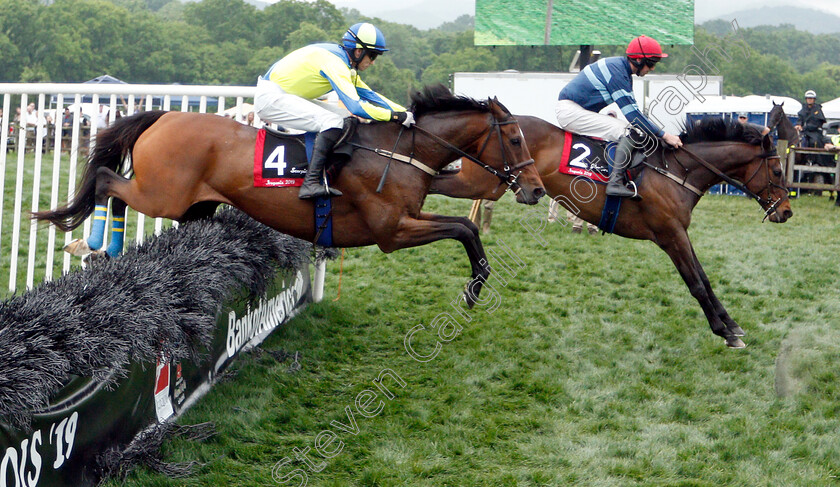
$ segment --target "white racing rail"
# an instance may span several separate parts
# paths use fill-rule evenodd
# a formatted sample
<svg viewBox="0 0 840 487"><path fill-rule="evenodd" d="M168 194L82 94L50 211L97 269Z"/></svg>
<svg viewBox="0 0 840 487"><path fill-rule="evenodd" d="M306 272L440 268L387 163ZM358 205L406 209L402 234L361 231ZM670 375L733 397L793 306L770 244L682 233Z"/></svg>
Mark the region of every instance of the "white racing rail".
<svg viewBox="0 0 840 487"><path fill-rule="evenodd" d="M82 103L89 99L93 106L103 105L108 108L108 124L112 123L119 110L130 116L138 108L145 111L155 109L169 110L173 106L180 106L180 110L208 113L208 102L218 115L224 114L227 99L232 99L233 119L243 123L250 108L246 106L245 99L254 97L255 86L219 86L83 83L0 83L0 91L3 95L3 115L0 127L0 228L0 270L8 264L9 290L14 293L20 280L25 280L27 290L42 280L52 280L56 266L56 230L51 224L47 229L30 219L23 206L25 199L30 201L29 210L33 212L54 208L70 200L75 192L76 182L89 150L94 146L97 129L95 114L88 127L82 123ZM137 244L144 240L145 215L128 210L126 225L135 224ZM26 126L27 105L34 102L41 118L37 124ZM64 245L79 237L87 238L91 226L88 218L79 236L69 232L64 235ZM322 285L313 289L315 296L323 296L323 265L317 265L315 279ZM21 121L11 120L13 97L19 97ZM66 107L72 107L72 121L67 127L61 122ZM64 253L61 273L67 273L71 266L71 255ZM52 171L44 169L44 159L50 149L52 158ZM14 198L9 206L7 181L14 184ZM48 190L42 190L42 175L52 177ZM157 218L154 225L156 235L163 229L163 219ZM12 180L10 155L16 153L15 173ZM22 228L29 220L29 236L23 241ZM42 116L49 112L53 113L53 123L49 125ZM11 236L6 232L10 210L12 221ZM46 236L47 242L45 250L39 250L39 244ZM24 244L28 245L24 256L20 250ZM48 205L43 193L49 191ZM40 266L45 270L41 279ZM70 156L61 157L64 151Z"/></svg>

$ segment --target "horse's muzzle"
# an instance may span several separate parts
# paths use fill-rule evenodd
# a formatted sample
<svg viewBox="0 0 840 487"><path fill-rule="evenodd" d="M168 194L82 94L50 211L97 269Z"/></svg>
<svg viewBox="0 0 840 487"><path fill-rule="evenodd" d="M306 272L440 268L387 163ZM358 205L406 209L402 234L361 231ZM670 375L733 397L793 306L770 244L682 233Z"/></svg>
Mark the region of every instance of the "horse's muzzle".
<svg viewBox="0 0 840 487"><path fill-rule="evenodd" d="M792 210L788 208L789 209L780 210L778 209L769 216L769 220L774 223L784 223L793 216Z"/></svg>
<svg viewBox="0 0 840 487"><path fill-rule="evenodd" d="M544 187L540 186L537 186L533 188L524 188L520 185L515 193L517 202L525 204L532 205L538 203L539 199L546 194Z"/></svg>

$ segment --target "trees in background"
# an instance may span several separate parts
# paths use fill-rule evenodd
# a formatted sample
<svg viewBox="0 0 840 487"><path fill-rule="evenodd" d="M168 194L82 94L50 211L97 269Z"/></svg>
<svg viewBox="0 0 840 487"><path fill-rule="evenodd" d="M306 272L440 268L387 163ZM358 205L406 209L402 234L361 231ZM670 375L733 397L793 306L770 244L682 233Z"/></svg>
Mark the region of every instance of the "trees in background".
<svg viewBox="0 0 840 487"><path fill-rule="evenodd" d="M80 82L106 73L133 83L227 84L249 85L283 54L312 42L337 42L348 25L367 19L354 10L339 11L328 1L281 0L260 11L242 0L204 0L187 4L176 0L56 0L48 5L38 0L0 0L0 52L4 52L4 62L0 67L0 80L9 82L26 81ZM726 22L716 21L696 27L695 44L701 50L710 45L723 45L738 55L725 56L710 50L714 69L706 68L707 75L724 75L724 92L736 95L772 93L800 98L805 89L816 89L822 101L840 96L840 35L814 35L789 26L740 29L734 33ZM369 84L396 101L406 103L408 91L427 83L446 82L454 71L491 71L513 69L524 71L566 71L576 47L473 46L472 18L463 16L436 29L422 30L406 25L371 19L385 34L392 52L378 59L364 77ZM680 73L688 64L697 64L697 50L687 46L667 47L670 57L658 67L657 72ZM623 46L596 46L605 56L622 54Z"/></svg>

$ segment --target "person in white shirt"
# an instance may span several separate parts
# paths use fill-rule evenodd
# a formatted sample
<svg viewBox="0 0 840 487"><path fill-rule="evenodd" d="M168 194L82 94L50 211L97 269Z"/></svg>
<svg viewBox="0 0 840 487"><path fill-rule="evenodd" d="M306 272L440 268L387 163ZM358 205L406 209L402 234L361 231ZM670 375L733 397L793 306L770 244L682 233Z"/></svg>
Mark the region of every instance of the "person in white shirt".
<svg viewBox="0 0 840 487"><path fill-rule="evenodd" d="M103 105L99 105L99 111L97 115L96 121L96 125L97 129L102 129L108 127L108 109Z"/></svg>

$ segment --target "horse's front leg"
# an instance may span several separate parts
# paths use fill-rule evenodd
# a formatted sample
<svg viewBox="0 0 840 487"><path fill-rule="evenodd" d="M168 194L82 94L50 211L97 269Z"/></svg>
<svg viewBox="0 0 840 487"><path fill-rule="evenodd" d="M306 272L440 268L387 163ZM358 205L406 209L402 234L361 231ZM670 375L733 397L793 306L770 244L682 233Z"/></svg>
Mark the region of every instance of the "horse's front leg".
<svg viewBox="0 0 840 487"><path fill-rule="evenodd" d="M740 337L745 335L744 331L727 312L723 305L712 290L711 284L700 263L692 246L692 253L695 263L696 268L704 285L706 288L709 298L712 302L718 317L726 324L727 328L732 335Z"/></svg>
<svg viewBox="0 0 840 487"><path fill-rule="evenodd" d="M401 218L395 231L382 240L377 242L380 248L386 252L423 245L443 239L455 239L462 243L470 260L472 275L472 279L465 292L465 299L469 308L473 307L476 302L483 285L490 273L490 269L479 235L478 228L468 219L464 217L451 217L422 212L419 219L412 218L406 215Z"/></svg>
<svg viewBox="0 0 840 487"><path fill-rule="evenodd" d="M744 342L733 333L721 319L713 301L710 296L709 287L705 284L701 275L705 275L697 260L687 234L684 229L680 229L668 236L657 235L658 244L667 253L678 270L693 297L698 301L701 306L713 332L717 335L723 337L726 341L727 346L734 348L745 348Z"/></svg>
<svg viewBox="0 0 840 487"><path fill-rule="evenodd" d="M465 217L438 215L433 213L421 212L419 218L423 220L450 223L456 223L466 226L472 233L474 237L471 241L471 245L464 244L470 259L472 275L471 291L474 293L471 297L477 297L485 281L491 273L491 269L484 250L479 235L479 229L471 219ZM471 308L474 302L471 302L469 293L467 293L467 301Z"/></svg>

